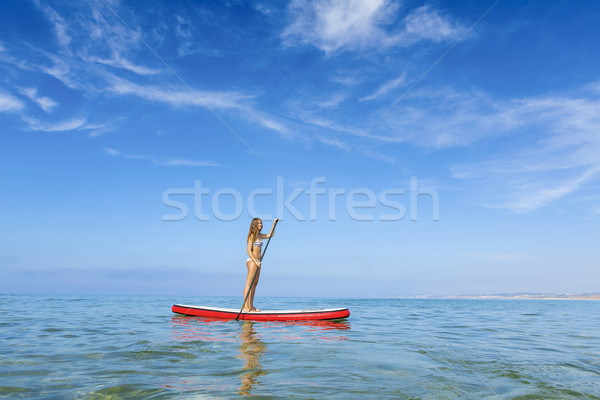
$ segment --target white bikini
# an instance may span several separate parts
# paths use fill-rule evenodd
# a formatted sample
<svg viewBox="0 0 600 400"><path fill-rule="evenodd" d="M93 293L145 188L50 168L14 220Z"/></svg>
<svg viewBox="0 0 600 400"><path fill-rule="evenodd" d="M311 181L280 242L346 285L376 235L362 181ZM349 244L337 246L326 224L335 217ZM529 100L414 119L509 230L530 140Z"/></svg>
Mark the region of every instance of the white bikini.
<svg viewBox="0 0 600 400"><path fill-rule="evenodd" d="M260 247L258 248L262 247L263 243L260 239L253 242L253 247ZM249 257L247 260L248 263L248 261L252 261L251 257L250 259Z"/></svg>

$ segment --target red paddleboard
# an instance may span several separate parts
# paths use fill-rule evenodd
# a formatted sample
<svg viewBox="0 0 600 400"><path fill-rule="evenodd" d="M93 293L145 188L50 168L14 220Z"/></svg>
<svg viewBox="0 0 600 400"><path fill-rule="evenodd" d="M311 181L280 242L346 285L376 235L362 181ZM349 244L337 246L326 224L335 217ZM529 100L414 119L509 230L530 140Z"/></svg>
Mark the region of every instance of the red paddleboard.
<svg viewBox="0 0 600 400"><path fill-rule="evenodd" d="M266 321L290 321L297 320L301 321L312 320L328 320L346 318L350 315L349 309L345 308L324 309L302 310L265 310L258 312L240 313L240 310L224 308L185 305L175 304L172 308L173 312L178 314L211 318L234 319L239 315L239 320Z"/></svg>

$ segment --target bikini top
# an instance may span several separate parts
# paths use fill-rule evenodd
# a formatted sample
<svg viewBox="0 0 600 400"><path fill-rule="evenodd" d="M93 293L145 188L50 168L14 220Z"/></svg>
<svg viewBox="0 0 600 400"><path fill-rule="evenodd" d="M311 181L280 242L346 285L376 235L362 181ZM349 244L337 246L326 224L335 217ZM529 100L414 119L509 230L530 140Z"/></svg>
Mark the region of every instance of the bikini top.
<svg viewBox="0 0 600 400"><path fill-rule="evenodd" d="M253 246L257 247L261 247L263 244L262 240L255 240L257 241L253 242Z"/></svg>

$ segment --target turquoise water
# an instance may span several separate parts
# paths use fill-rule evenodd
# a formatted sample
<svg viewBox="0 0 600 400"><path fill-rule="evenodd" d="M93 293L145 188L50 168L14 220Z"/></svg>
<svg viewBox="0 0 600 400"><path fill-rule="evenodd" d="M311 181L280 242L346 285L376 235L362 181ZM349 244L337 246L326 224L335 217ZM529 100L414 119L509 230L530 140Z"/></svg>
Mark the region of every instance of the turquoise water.
<svg viewBox="0 0 600 400"><path fill-rule="evenodd" d="M260 298L255 303L263 308L313 308L347 306L351 309L352 317L342 322L298 323L261 323L207 320L173 315L169 309L173 303L237 307L241 299L224 297L220 298L84 296L0 296L0 397L42 399L159 399L268 398L317 399L600 399L600 302L587 301L447 300L380 300Z"/></svg>

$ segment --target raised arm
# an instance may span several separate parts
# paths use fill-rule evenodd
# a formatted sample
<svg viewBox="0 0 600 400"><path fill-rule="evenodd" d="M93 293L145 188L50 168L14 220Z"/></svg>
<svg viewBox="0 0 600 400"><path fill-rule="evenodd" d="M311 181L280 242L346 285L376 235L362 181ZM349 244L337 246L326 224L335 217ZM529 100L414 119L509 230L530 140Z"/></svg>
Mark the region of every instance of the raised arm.
<svg viewBox="0 0 600 400"><path fill-rule="evenodd" d="M272 227L269 234L261 234L261 238L266 239L271 238L273 235L273 231L274 233L275 226L279 219L277 218L276 217L273 223Z"/></svg>

